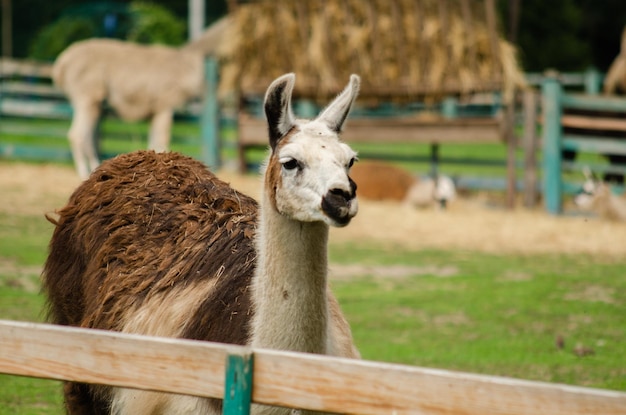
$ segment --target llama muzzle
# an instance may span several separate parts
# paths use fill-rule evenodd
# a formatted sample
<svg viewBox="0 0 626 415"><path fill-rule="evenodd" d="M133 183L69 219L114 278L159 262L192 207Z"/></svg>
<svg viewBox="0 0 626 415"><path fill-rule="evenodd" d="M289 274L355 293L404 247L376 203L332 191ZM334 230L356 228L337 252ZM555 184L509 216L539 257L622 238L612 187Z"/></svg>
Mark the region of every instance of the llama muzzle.
<svg viewBox="0 0 626 415"><path fill-rule="evenodd" d="M331 189L322 199L322 209L327 216L333 221L335 226L342 227L347 225L356 214L358 210L358 206L356 196L356 185L351 180L351 190L348 191L338 188Z"/></svg>

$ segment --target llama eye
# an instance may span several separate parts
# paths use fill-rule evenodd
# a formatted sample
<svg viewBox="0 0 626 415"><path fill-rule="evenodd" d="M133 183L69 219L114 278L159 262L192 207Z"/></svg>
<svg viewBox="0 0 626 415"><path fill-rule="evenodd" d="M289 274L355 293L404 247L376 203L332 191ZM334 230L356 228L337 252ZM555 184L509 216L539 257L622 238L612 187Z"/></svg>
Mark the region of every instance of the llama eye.
<svg viewBox="0 0 626 415"><path fill-rule="evenodd" d="M289 160L281 164L287 170L291 170L295 169L299 167L299 162L295 159L289 159Z"/></svg>
<svg viewBox="0 0 626 415"><path fill-rule="evenodd" d="M353 158L351 158L348 164L348 168L351 168L357 160L354 156Z"/></svg>

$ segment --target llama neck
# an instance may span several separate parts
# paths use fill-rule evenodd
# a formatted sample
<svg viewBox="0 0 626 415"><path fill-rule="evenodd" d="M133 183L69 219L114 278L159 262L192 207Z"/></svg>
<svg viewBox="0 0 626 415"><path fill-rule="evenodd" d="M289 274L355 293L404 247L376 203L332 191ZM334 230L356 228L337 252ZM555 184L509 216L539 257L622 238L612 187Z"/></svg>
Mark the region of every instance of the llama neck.
<svg viewBox="0 0 626 415"><path fill-rule="evenodd" d="M295 221L284 216L275 211L264 196L260 211L259 229L257 231L257 266L253 286L254 300L256 308L252 326L252 346L255 347L315 353L326 353L328 318L327 287L327 254L328 226L322 222L307 223Z"/></svg>

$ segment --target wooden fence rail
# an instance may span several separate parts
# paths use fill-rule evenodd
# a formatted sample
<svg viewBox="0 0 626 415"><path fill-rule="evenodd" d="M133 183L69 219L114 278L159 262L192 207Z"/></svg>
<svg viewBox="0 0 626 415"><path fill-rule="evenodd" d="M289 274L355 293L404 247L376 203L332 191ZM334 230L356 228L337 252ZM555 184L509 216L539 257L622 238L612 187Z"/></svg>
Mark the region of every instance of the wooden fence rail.
<svg viewBox="0 0 626 415"><path fill-rule="evenodd" d="M252 350L244 347L178 339L160 338L42 324L0 320L0 373L63 380L68 380L207 397L222 398L226 389L230 391L228 371L232 361L241 362L236 356L244 356L243 361L253 362L251 397L253 402L319 411L371 415L386 414L541 415L626 414L626 393L611 391L407 366L267 350ZM227 393L225 404L234 397L238 400L240 413L246 413L250 406L236 393Z"/></svg>

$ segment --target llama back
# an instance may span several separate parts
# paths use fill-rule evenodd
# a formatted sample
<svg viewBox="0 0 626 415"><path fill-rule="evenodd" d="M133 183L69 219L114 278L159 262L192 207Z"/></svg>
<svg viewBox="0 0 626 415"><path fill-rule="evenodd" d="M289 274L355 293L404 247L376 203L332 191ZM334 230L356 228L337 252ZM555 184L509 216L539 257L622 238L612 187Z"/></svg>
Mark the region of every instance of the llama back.
<svg viewBox="0 0 626 415"><path fill-rule="evenodd" d="M55 84L65 92L72 101L88 100L93 103L99 103L106 99L121 117L128 120L138 120L146 117L155 112L181 105L191 98L197 96L202 89L204 78L202 54L189 50L185 50L159 45L143 45L111 39L94 38L74 43L61 53L53 65L52 78Z"/></svg>
<svg viewBox="0 0 626 415"><path fill-rule="evenodd" d="M50 244L50 254L43 270L44 289L48 296L50 320L58 324L243 344L248 338L247 330L228 330L229 327L247 327L245 321L251 313L248 288L255 264L253 241L257 206L254 200L235 191L208 171L201 163L174 153L158 153L141 151L117 157L104 163L74 193L65 207L58 212L59 216ZM203 316L210 316L232 324L204 324ZM218 326L226 329L215 331Z"/></svg>

